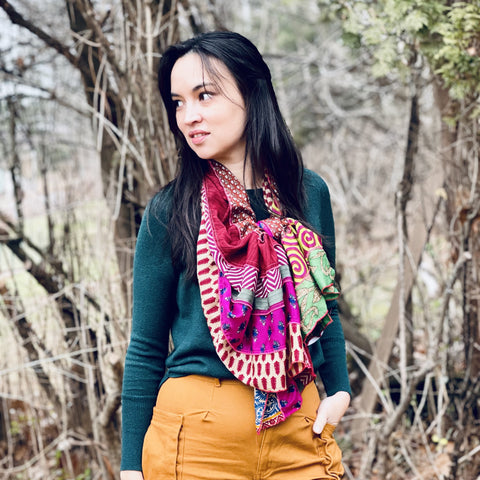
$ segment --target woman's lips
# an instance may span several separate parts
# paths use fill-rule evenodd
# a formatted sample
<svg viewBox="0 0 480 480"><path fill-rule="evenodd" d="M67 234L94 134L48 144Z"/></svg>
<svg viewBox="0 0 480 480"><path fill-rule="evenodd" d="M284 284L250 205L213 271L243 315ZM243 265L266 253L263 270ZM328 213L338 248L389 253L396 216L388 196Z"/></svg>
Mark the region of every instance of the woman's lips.
<svg viewBox="0 0 480 480"><path fill-rule="evenodd" d="M199 145L204 142L204 141L209 134L209 132L196 130L189 133L189 136L191 140L194 145Z"/></svg>

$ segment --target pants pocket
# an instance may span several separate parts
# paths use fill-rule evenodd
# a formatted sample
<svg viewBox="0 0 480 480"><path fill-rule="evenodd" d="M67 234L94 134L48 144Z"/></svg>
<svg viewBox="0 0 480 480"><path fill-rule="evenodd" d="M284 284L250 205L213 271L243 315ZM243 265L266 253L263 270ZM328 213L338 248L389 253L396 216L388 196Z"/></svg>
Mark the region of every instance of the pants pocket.
<svg viewBox="0 0 480 480"><path fill-rule="evenodd" d="M319 442L318 451L328 477L330 479L334 480L341 479L344 473L344 468L342 464L342 453L333 435L335 428L333 425L327 424L324 428L320 437L317 437Z"/></svg>
<svg viewBox="0 0 480 480"><path fill-rule="evenodd" d="M176 480L181 478L177 476L177 464L181 464L181 453L179 450L179 437L183 422L183 415L166 412L154 406L152 421L146 433L144 440L142 456L142 469L145 480Z"/></svg>

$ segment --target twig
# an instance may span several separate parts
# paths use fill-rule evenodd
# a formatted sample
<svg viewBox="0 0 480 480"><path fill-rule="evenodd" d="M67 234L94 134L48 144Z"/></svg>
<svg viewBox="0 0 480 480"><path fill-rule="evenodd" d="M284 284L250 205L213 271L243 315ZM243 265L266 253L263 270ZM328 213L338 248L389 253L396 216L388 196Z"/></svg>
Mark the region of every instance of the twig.
<svg viewBox="0 0 480 480"><path fill-rule="evenodd" d="M382 391L380 387L371 374L369 370L357 354L354 347L348 342L347 347L347 352L351 355L375 390L387 414L391 413L393 408L391 404L388 403L387 399Z"/></svg>
<svg viewBox="0 0 480 480"><path fill-rule="evenodd" d="M463 463L467 461L480 451L480 445L478 445L465 455L461 457L458 461L459 464Z"/></svg>
<svg viewBox="0 0 480 480"><path fill-rule="evenodd" d="M423 477L422 476L416 467L415 463L413 462L409 452L408 451L408 446L404 438L400 438L399 440L400 450L403 456L409 467L412 471L414 473L415 477L420 479Z"/></svg>
<svg viewBox="0 0 480 480"><path fill-rule="evenodd" d="M408 407L410 403L412 395L414 392L417 386L434 367L435 365L432 361L428 360L417 373L413 377L410 381L404 396L392 415L387 418L385 424L382 429L383 434L385 438L389 437L398 423L401 417Z"/></svg>
<svg viewBox="0 0 480 480"><path fill-rule="evenodd" d="M453 287L458 278L461 270L465 263L472 260L472 254L469 252L463 252L459 257L456 262L452 271L447 281L444 289L442 310L441 313L441 320L439 323L439 329L436 335L436 342L431 346L434 351L438 352L438 346L442 344L442 340L444 328L444 324L447 317L450 299L453 294Z"/></svg>
<svg viewBox="0 0 480 480"><path fill-rule="evenodd" d="M21 371L28 368L33 368L38 365L55 362L64 359L71 359L75 357L84 353L93 353L98 352L98 348L94 347L84 349L76 350L72 352L69 352L30 362L26 362L22 364L12 367L6 369L0 370L0 376ZM125 342L118 342L109 345L113 347L124 346Z"/></svg>

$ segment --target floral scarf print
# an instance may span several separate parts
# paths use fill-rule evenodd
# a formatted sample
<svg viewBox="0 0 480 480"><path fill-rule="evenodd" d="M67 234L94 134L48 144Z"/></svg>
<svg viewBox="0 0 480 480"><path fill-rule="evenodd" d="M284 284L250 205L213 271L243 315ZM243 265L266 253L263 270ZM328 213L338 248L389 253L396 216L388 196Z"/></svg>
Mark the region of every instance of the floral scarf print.
<svg viewBox="0 0 480 480"><path fill-rule="evenodd" d="M201 194L201 223L197 246L197 270L202 306L217 354L226 367L238 380L254 388L255 418L257 432L281 422L301 407L301 391L315 376L307 344L318 338L331 321L325 301L336 299L340 292L334 287L334 271L328 261L319 236L296 220L282 216L275 185L266 173L263 183L263 198L271 217L257 222L244 187L225 166L210 160L210 167L204 179Z"/></svg>

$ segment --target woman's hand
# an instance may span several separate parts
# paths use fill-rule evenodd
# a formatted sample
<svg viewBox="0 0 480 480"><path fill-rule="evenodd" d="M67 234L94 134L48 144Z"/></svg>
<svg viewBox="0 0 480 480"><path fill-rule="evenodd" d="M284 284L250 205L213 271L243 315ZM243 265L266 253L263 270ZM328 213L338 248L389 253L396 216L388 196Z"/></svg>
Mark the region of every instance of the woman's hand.
<svg viewBox="0 0 480 480"><path fill-rule="evenodd" d="M138 471L129 471L125 470L120 472L120 480L144 480L144 478L142 472Z"/></svg>
<svg viewBox="0 0 480 480"><path fill-rule="evenodd" d="M333 395L329 396L322 400L318 409L316 419L313 428L314 433L321 434L326 424L337 425L345 413L350 403L350 395L348 392L340 391Z"/></svg>

